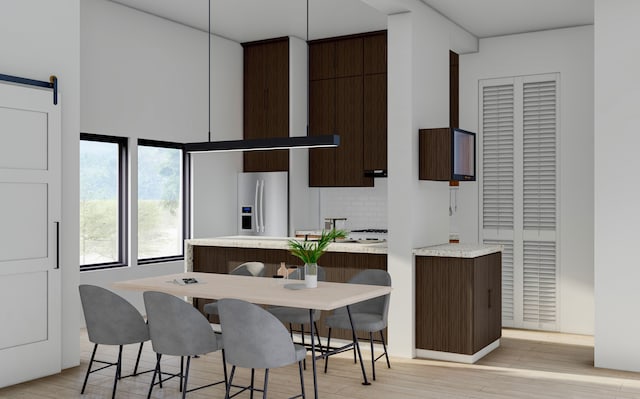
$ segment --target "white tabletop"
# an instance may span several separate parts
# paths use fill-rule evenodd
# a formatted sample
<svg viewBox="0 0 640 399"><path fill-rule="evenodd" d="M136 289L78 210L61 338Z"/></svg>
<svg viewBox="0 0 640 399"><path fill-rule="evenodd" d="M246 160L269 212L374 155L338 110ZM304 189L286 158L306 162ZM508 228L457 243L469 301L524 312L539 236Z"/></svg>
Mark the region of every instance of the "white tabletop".
<svg viewBox="0 0 640 399"><path fill-rule="evenodd" d="M118 289L144 291L159 291L175 295L207 299L217 299L228 298L241 299L252 303L270 305L323 310L331 310L384 295L391 293L391 287L384 286L323 282L318 282L318 287L293 290L285 288L285 284L299 283L304 285L304 281L292 280L285 282L281 279L240 276L225 274L189 272L117 282L112 284L113 288ZM190 277L198 279L198 283L185 285L176 284L173 279Z"/></svg>

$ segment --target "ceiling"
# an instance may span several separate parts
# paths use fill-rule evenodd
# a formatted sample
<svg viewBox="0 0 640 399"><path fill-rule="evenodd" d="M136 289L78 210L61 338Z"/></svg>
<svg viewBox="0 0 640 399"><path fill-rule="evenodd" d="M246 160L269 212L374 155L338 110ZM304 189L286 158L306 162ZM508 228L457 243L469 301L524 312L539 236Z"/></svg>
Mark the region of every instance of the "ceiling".
<svg viewBox="0 0 640 399"><path fill-rule="evenodd" d="M480 38L582 25L593 24L593 0L420 0L475 36ZM244 42L284 36L295 36L306 39L306 2L302 0L211 0L212 31L216 34L238 42ZM313 39L386 29L387 16L360 0L309 0L309 39ZM208 0L111 0L121 4L204 31L208 29Z"/></svg>

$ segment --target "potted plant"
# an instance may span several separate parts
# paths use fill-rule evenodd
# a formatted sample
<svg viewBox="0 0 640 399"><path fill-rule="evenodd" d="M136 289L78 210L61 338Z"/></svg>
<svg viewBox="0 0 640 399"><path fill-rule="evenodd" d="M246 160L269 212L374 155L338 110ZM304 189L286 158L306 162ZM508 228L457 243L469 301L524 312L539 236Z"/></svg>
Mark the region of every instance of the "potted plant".
<svg viewBox="0 0 640 399"><path fill-rule="evenodd" d="M337 239L344 239L347 235L346 231L333 229L329 231L323 230L320 237L317 241L307 241L289 240L288 244L291 254L301 259L304 263L305 271L305 284L307 288L313 288L317 287L317 264L318 260L326 250L329 244Z"/></svg>

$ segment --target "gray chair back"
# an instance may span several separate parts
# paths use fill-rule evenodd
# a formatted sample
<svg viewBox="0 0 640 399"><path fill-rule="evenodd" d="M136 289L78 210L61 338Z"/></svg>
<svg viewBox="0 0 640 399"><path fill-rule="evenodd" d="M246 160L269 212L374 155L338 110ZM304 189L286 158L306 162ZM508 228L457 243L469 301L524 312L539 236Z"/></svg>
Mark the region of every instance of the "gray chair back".
<svg viewBox="0 0 640 399"><path fill-rule="evenodd" d="M226 358L227 362L235 366L246 368L276 368L297 362L296 351L289 333L282 323L274 316L262 308L258 306L245 301L234 299L220 299L218 304Z"/></svg>
<svg viewBox="0 0 640 399"><path fill-rule="evenodd" d="M221 345L206 318L194 307L180 298L165 293L148 291L143 294L152 345L155 352L162 355L183 356L193 356L211 352L221 349Z"/></svg>
<svg viewBox="0 0 640 399"><path fill-rule="evenodd" d="M390 294L375 298L354 304L350 307L352 313L368 313L381 315L386 325L388 316L388 311L390 298ZM376 269L366 269L357 274L348 281L349 283L358 284L374 285L387 286L391 286L391 277L387 271Z"/></svg>
<svg viewBox="0 0 640 399"><path fill-rule="evenodd" d="M232 270L229 274L234 275L238 275L259 277L263 277L264 273L265 265L261 262L247 262L238 266Z"/></svg>
<svg viewBox="0 0 640 399"><path fill-rule="evenodd" d="M295 270L291 272L288 276L289 279L300 280L304 280L305 278L304 265L303 267L299 267ZM325 281L326 279L326 272L324 268L318 265L317 268L317 276L318 281Z"/></svg>
<svg viewBox="0 0 640 399"><path fill-rule="evenodd" d="M124 345L143 342L149 340L149 332L148 327L143 317L133 305L123 298L113 292L98 286L84 284L79 286L79 290L89 341L95 344L116 345Z"/></svg>

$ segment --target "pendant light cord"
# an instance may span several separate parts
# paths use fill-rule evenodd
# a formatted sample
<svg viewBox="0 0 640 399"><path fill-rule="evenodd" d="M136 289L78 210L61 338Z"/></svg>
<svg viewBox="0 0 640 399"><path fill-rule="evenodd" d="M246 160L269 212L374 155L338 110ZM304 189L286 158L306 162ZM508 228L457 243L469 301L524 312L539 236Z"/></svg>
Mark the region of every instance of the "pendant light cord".
<svg viewBox="0 0 640 399"><path fill-rule="evenodd" d="M310 68L309 43L309 0L306 0L306 33L307 55L307 74L308 72L307 81L307 124L306 128L307 132L306 132L308 137L310 134L309 122L310 118L309 113L310 115L310 78L309 74Z"/></svg>
<svg viewBox="0 0 640 399"><path fill-rule="evenodd" d="M211 0L209 0L208 5L208 141L211 142Z"/></svg>

